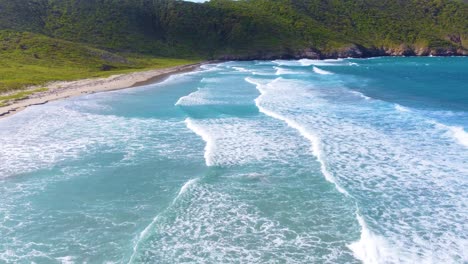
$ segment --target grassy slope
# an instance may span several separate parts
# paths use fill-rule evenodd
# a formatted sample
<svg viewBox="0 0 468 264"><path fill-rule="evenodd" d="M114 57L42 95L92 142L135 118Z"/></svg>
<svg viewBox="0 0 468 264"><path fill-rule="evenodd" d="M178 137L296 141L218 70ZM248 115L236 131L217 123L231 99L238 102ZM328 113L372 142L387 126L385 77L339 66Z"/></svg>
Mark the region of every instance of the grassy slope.
<svg viewBox="0 0 468 264"><path fill-rule="evenodd" d="M92 77L104 77L119 73L129 72L147 69L161 68L192 63L198 61L193 59L176 59L162 58L133 54L120 55L97 49L84 45L31 33L21 33L10 31L0 31L0 93L23 88L30 85L40 85L50 81L61 80L69 80Z"/></svg>

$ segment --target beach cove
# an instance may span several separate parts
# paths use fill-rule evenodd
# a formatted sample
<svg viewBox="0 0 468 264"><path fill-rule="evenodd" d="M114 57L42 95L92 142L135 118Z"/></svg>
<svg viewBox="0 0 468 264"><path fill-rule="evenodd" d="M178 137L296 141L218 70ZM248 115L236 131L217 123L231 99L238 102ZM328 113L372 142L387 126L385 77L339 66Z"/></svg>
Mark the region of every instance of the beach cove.
<svg viewBox="0 0 468 264"><path fill-rule="evenodd" d="M466 129L468 125L467 60L462 57L395 58L394 56L368 59L234 61L201 65L195 70L172 75L162 81L133 88L77 96L31 107L0 121L0 262L73 263L205 263L462 263L467 261L465 252L466 244L467 201L464 188L468 180L468 145Z"/></svg>

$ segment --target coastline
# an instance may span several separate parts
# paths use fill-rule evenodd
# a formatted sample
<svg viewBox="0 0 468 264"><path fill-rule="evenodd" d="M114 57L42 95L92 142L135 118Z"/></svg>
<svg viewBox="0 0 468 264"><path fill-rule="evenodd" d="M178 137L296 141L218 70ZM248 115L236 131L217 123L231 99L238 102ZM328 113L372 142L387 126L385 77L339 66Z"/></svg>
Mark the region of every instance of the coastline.
<svg viewBox="0 0 468 264"><path fill-rule="evenodd" d="M158 82L170 76L170 75L192 71L205 64L227 61L243 61L264 60L287 59L313 59L318 60L348 58L356 58L363 59L383 57L468 57L468 54L418 55L405 55L399 54L393 55L385 54L365 56L361 53L356 54L353 50L350 54L348 49L347 52L326 56L312 52L298 56L284 55L262 55L253 57L235 56L225 56L215 60L204 61L202 62L165 68L113 75L105 78L95 78L81 79L73 81L58 81L49 83L42 87L49 89L43 92L39 92L32 94L26 98L17 100L8 105L0 107L0 119L10 116L23 110L30 106L45 104L49 102L68 98L88 94L125 89L136 87ZM37 88L40 86L36 86L30 88Z"/></svg>
<svg viewBox="0 0 468 264"><path fill-rule="evenodd" d="M178 66L168 68L158 69L122 74L113 75L106 78L100 78L82 79L74 81L59 81L50 83L44 86L49 90L42 92L34 93L24 99L18 100L8 105L0 107L0 119L10 116L23 110L30 106L45 104L49 102L87 94L125 89L154 83L162 80L170 76L170 75L192 71L209 62L206 61L198 63Z"/></svg>
<svg viewBox="0 0 468 264"><path fill-rule="evenodd" d="M296 60L301 59L313 59L317 60L347 58L362 58L385 57L451 57L453 56L468 57L468 50L462 47L456 48L431 48L423 47L417 48L412 46L402 45L395 47L366 47L356 44L351 44L340 48L328 50L321 50L313 48L298 49L298 50L283 52L262 52L258 53L241 55L237 54L226 54L219 56L219 59L224 60L263 60L286 59L292 59Z"/></svg>

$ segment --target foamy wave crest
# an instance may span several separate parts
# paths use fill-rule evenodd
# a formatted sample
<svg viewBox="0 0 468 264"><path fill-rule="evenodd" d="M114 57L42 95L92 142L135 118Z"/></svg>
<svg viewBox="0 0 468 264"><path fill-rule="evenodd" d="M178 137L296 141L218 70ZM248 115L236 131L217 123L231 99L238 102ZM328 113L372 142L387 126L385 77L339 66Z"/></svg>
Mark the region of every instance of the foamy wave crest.
<svg viewBox="0 0 468 264"><path fill-rule="evenodd" d="M352 90L350 90L351 93L366 100L370 100L372 98L370 97L369 97L360 92Z"/></svg>
<svg viewBox="0 0 468 264"><path fill-rule="evenodd" d="M203 64L205 65L201 65L200 68L201 69L205 72L209 72L214 71L221 69L219 65L217 64Z"/></svg>
<svg viewBox="0 0 468 264"><path fill-rule="evenodd" d="M464 129L463 127L455 126L456 127L451 127L449 128L454 138L457 139L458 142L466 147L468 147L468 134Z"/></svg>
<svg viewBox="0 0 468 264"><path fill-rule="evenodd" d="M147 239L149 235L151 230L153 230L155 226L161 217L161 214L157 214L153 219L151 223L147 226L145 228L140 234L134 243L133 252L128 262L128 264L134 263L135 258L142 242L146 239ZM174 199L171 205L171 206L175 204L179 198L191 188L199 179L200 178L195 178L186 182L181 188L178 194Z"/></svg>
<svg viewBox="0 0 468 264"><path fill-rule="evenodd" d="M314 66L313 69L314 72L318 74L325 75L331 75L334 73L324 70L323 70L319 68Z"/></svg>
<svg viewBox="0 0 468 264"><path fill-rule="evenodd" d="M289 60L276 60L272 61L274 64L282 66L301 66L300 62L299 61Z"/></svg>
<svg viewBox="0 0 468 264"><path fill-rule="evenodd" d="M182 195L193 185L200 179L196 178L194 179L192 179L188 181L183 185L178 194L176 198L176 199L180 197Z"/></svg>
<svg viewBox="0 0 468 264"><path fill-rule="evenodd" d="M320 66L331 66L342 65L342 63L343 59L332 59L318 60L306 59L302 59L298 62L303 66L313 66L311 65Z"/></svg>
<svg viewBox="0 0 468 264"><path fill-rule="evenodd" d="M240 72L250 72L250 71L242 67L238 67L234 66L231 68L233 69Z"/></svg>
<svg viewBox="0 0 468 264"><path fill-rule="evenodd" d="M445 134L450 137L456 142L465 147L468 147L468 134L464 129L464 127L460 126L451 126L440 123L433 120L432 120L428 122L432 124L437 128L443 130L447 131L446 132Z"/></svg>
<svg viewBox="0 0 468 264"><path fill-rule="evenodd" d="M320 60L306 59L303 59L299 60L277 60L271 61L277 65L282 66L310 66L314 65L319 66L333 66L342 65L346 65L348 64L343 64L343 59L330 59Z"/></svg>
<svg viewBox="0 0 468 264"><path fill-rule="evenodd" d="M395 109L400 112L411 112L411 110L409 108L402 106L398 104L395 104Z"/></svg>
<svg viewBox="0 0 468 264"><path fill-rule="evenodd" d="M213 166L214 164L213 158L213 154L215 150L215 142L211 135L200 126L197 125L192 119L188 118L185 121L186 126L196 134L202 138L205 142L206 143L205 148L204 156L206 165L209 166Z"/></svg>
<svg viewBox="0 0 468 264"><path fill-rule="evenodd" d="M448 135L449 135L456 140L455 141L462 145L466 147L468 147L468 134L464 129L463 127L459 126L449 126L438 123L437 124L438 126L447 130L448 130Z"/></svg>
<svg viewBox="0 0 468 264"><path fill-rule="evenodd" d="M222 104L222 102L210 99L209 93L199 88L198 89L198 90L180 98L178 100L175 104L175 106L188 106L199 105L218 104Z"/></svg>
<svg viewBox="0 0 468 264"><path fill-rule="evenodd" d="M313 234L290 228L279 221L264 215L263 211L241 199L222 186L214 186L199 184L192 187L189 200L180 200L158 219L157 224L138 249L132 262L139 263L183 263L267 263L273 261L281 263L313 263L332 262L348 252L341 252L341 248L329 253L323 251L327 244Z"/></svg>
<svg viewBox="0 0 468 264"><path fill-rule="evenodd" d="M257 88L261 94L255 101L257 106L261 112L271 117L284 121L290 127L296 130L311 143L311 149L313 154L317 159L320 164L321 171L327 181L333 184L338 191L356 202L356 210L359 210L356 198L349 194L345 189L341 187L337 180L327 167L327 163L322 150L322 143L319 137L312 132L308 131L306 127L286 114L274 110L264 105L275 104L273 97L276 92L283 94L286 93L280 88L287 86L289 83L281 83L285 80L279 78L266 84L260 83L256 80L250 79L246 80L251 83L257 84ZM384 263L392 260L392 254L387 243L386 239L373 233L368 227L362 216L356 213L356 218L361 228L361 236L360 240L348 246L358 260L359 259L365 263ZM282 100L289 100L283 96Z"/></svg>
<svg viewBox="0 0 468 264"><path fill-rule="evenodd" d="M264 80L260 79L255 79L250 77L246 77L245 80L246 81L249 83L250 83L257 86L260 85L265 85L271 81L272 80L262 79Z"/></svg>
<svg viewBox="0 0 468 264"><path fill-rule="evenodd" d="M296 74L296 72L283 68L279 67L274 67L275 70L276 68L276 73L274 74L278 75L281 75Z"/></svg>
<svg viewBox="0 0 468 264"><path fill-rule="evenodd" d="M365 264L392 263L398 263L394 261L390 261L392 258L397 256L396 252L392 252L386 241L382 237L378 236L373 233L368 229L367 225L362 216L357 213L356 217L361 227L361 235L360 240L348 245L349 249L353 252L354 256Z"/></svg>
<svg viewBox="0 0 468 264"><path fill-rule="evenodd" d="M290 133L286 132L276 136L274 132L278 129L275 125L263 120L248 120L240 118L215 118L213 119L194 120L190 119L186 120L187 127L203 138L206 143L204 156L207 166L230 166L243 165L267 161L279 163L284 162L287 158L297 156L297 147L303 145L301 141L298 142L297 137L290 137Z"/></svg>
<svg viewBox="0 0 468 264"><path fill-rule="evenodd" d="M325 162L322 157L322 153L320 147L320 142L319 138L308 131L305 128L295 121L284 116L280 114L265 108L262 105L262 100L264 96L268 93L268 86L277 82L281 80L281 78L278 78L266 85L258 85L256 86L261 95L255 99L256 106L258 107L259 111L269 116L279 120L284 121L287 125L296 130L305 138L311 142L311 149L313 154L317 159L321 166L321 170L326 179L330 182L334 184L338 191L346 195L349 195L347 191L342 188L337 182L333 175L327 170ZM245 80L252 83L255 83L251 79Z"/></svg>

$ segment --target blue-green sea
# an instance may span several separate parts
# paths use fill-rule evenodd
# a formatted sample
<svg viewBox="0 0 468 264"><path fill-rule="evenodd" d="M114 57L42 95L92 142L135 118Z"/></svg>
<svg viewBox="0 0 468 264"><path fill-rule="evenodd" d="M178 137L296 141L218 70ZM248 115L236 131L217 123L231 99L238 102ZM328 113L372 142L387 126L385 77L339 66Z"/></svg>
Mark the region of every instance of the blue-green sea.
<svg viewBox="0 0 468 264"><path fill-rule="evenodd" d="M468 263L468 58L398 58L386 57L369 59L248 61L208 64L193 72L174 75L159 83L124 90L87 95L31 107L15 115L0 120L0 263L355 263Z"/></svg>

